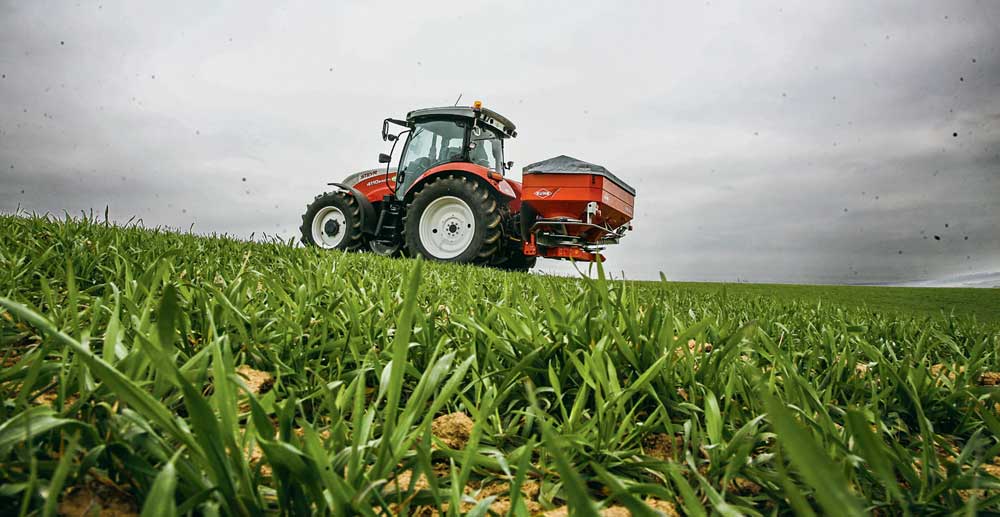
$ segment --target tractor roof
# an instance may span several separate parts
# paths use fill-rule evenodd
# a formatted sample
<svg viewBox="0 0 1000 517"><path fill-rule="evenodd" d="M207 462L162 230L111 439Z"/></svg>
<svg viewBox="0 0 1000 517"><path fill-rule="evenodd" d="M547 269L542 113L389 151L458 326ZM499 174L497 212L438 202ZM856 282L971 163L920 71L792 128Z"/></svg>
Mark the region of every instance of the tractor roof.
<svg viewBox="0 0 1000 517"><path fill-rule="evenodd" d="M412 111L407 114L406 121L415 121L422 118L455 117L474 118L478 110L481 116L479 120L499 131L503 137L517 137L516 126L507 118L487 108L481 108L477 110L471 107L457 106L450 106L448 107L426 108Z"/></svg>

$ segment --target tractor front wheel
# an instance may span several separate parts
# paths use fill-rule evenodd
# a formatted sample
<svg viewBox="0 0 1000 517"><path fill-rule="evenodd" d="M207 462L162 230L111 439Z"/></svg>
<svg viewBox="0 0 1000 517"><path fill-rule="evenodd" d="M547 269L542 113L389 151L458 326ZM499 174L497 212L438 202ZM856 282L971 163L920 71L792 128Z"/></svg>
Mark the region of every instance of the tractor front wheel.
<svg viewBox="0 0 1000 517"><path fill-rule="evenodd" d="M364 241L361 226L361 216L359 206L352 195L342 192L329 192L317 196L312 203L307 206L306 212L302 215L301 236L301 242L306 245L312 245L327 249L336 249L344 251L356 251L364 245Z"/></svg>
<svg viewBox="0 0 1000 517"><path fill-rule="evenodd" d="M419 254L428 259L448 262L486 264L499 249L501 216L498 203L489 190L479 183L460 176L444 176L430 182L416 194L407 209L404 223L405 243L411 255Z"/></svg>

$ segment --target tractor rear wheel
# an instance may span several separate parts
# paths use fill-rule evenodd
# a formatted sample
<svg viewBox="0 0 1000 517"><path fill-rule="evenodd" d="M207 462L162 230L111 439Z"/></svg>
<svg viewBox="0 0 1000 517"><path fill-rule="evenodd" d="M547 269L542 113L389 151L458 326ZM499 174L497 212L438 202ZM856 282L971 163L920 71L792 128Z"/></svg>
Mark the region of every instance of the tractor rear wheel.
<svg viewBox="0 0 1000 517"><path fill-rule="evenodd" d="M409 253L414 256L418 254L428 259L448 262L486 264L497 252L500 244L501 230L501 214L497 200L488 188L476 181L460 176L443 176L432 181L416 193L406 210L404 220L404 239Z"/></svg>
<svg viewBox="0 0 1000 517"><path fill-rule="evenodd" d="M343 192L329 192L318 195L308 207L302 217L301 234L301 242L306 245L312 245L327 249L336 249L344 251L356 251L365 244L361 228L361 218L360 209L357 202L351 194Z"/></svg>

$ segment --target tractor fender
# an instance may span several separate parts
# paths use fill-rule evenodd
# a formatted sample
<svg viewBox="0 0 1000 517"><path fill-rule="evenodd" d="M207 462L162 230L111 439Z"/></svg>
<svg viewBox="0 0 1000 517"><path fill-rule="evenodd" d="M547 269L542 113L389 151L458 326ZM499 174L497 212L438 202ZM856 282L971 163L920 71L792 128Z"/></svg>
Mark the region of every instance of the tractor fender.
<svg viewBox="0 0 1000 517"><path fill-rule="evenodd" d="M419 176L408 189L405 194L405 199L410 199L419 189L423 185L433 178L443 174L453 174L467 177L472 180L481 182L491 190L513 200L517 200L520 196L506 179L495 180L489 176L489 170L485 167L464 162L453 162L431 168Z"/></svg>
<svg viewBox="0 0 1000 517"><path fill-rule="evenodd" d="M354 197L360 208L362 232L366 234L374 234L376 228L377 220L374 207L367 197L354 187L341 183L328 183L328 185L336 187L349 193Z"/></svg>

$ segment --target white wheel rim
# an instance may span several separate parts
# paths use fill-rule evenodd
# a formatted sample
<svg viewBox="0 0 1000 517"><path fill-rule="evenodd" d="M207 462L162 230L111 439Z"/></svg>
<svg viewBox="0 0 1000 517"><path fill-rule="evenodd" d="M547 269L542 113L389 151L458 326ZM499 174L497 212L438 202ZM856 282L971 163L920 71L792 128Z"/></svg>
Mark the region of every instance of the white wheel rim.
<svg viewBox="0 0 1000 517"><path fill-rule="evenodd" d="M453 196L443 196L432 201L426 208L420 218L419 225L419 231L421 243L426 251L435 258L442 259L450 259L458 256L468 249L475 235L475 220L471 209L465 201Z"/></svg>
<svg viewBox="0 0 1000 517"><path fill-rule="evenodd" d="M341 210L335 207L329 206L319 210L314 217L311 225L313 242L320 247L328 249L336 248L344 239L347 232L346 218ZM327 233L327 224L332 222L336 224L336 232L331 235Z"/></svg>

